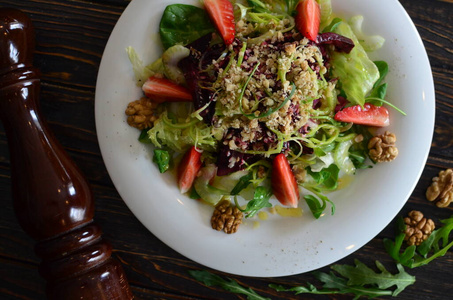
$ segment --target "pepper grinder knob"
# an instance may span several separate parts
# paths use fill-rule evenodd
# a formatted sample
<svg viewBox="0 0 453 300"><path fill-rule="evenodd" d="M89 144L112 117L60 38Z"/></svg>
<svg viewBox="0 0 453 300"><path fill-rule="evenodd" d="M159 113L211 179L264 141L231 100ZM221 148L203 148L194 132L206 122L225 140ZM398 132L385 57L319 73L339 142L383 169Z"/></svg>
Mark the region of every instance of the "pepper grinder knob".
<svg viewBox="0 0 453 300"><path fill-rule="evenodd" d="M94 204L92 192L87 181L78 168L52 134L41 115L39 106L40 78L39 71L32 66L34 49L34 32L31 20L22 11L0 7L0 118L4 125L9 145L11 164L11 175L14 209L19 223L26 233L37 241L35 252L42 260L39 270L41 274L47 281L46 293L49 299L132 299L133 296L123 270L119 262L111 257L112 247L102 237L101 229L93 222Z"/></svg>

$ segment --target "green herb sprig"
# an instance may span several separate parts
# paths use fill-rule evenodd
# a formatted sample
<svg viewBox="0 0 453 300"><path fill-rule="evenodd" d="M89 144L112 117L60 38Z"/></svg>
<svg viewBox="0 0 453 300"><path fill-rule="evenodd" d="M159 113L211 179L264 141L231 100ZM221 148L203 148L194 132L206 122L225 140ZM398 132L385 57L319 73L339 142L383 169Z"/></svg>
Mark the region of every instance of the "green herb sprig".
<svg viewBox="0 0 453 300"><path fill-rule="evenodd" d="M328 202L331 206L331 215L334 215L335 211L335 205L329 198L325 196L316 188L312 188L306 187L309 191L313 193L315 195L305 195L304 198L307 203L314 217L317 219L323 215L324 211L327 207Z"/></svg>
<svg viewBox="0 0 453 300"><path fill-rule="evenodd" d="M415 277L408 274L401 265L397 265L398 273L392 274L378 261L374 262L380 271L376 272L361 262L356 260L354 265L331 265L332 271L328 273L322 272L313 272L314 277L322 283L322 288L318 288L307 281L306 286L286 287L275 284L268 285L278 292L295 292L296 295L301 294L350 294L354 295L356 299L362 296L372 298L380 296L396 296L408 286L415 282ZM192 277L208 286L217 286L234 293L247 295L247 299L252 300L270 299L261 296L251 289L244 287L234 280L229 278L225 279L219 276L206 271L201 271L191 270L189 272Z"/></svg>
<svg viewBox="0 0 453 300"><path fill-rule="evenodd" d="M251 288L247 288L241 285L236 281L230 278L225 279L219 276L204 270L189 270L189 274L194 278L209 287L213 286L217 286L223 288L224 290L238 294L242 294L247 296L247 299L252 300L270 300L270 298L263 297L258 294L253 290Z"/></svg>
<svg viewBox="0 0 453 300"><path fill-rule="evenodd" d="M240 206L237 201L237 197L235 197L235 203L239 210L246 214L246 218L250 218L256 215L257 212L262 209L266 207L272 207L272 205L269 201L270 197L272 196L272 192L271 189L262 186L258 186L260 187L257 187L254 193L254 198L248 202L246 208L241 210Z"/></svg>
<svg viewBox="0 0 453 300"><path fill-rule="evenodd" d="M155 162L158 166L160 173L164 173L170 168L171 158L169 151L160 149L155 149L154 151L153 162Z"/></svg>
<svg viewBox="0 0 453 300"><path fill-rule="evenodd" d="M251 181L253 178L253 174L254 173L250 172L240 178L238 182L234 187L230 193L232 195L238 195L239 193L250 185Z"/></svg>
<svg viewBox="0 0 453 300"><path fill-rule="evenodd" d="M389 65L384 61L374 61L375 64L379 71L380 76L378 80L374 83L373 89L368 97L366 97L365 101L377 106L381 106L385 104L391 107L400 113L405 116L407 114L393 104L385 100L385 97L387 92L387 88L388 84L386 83L382 83L389 71Z"/></svg>
<svg viewBox="0 0 453 300"><path fill-rule="evenodd" d="M391 274L378 260L375 263L380 272L376 272L358 260L355 260L355 266L347 265L332 265L330 269L334 270L330 273L318 272L313 273L316 278L323 283L322 289L318 289L313 285L307 282L307 286L301 286L286 288L280 285L271 284L270 287L281 292L295 292L296 295L305 293L314 294L352 294L357 299L362 296L372 298L380 296L396 296L408 286L415 282L415 277L408 274L401 265L398 265L398 274ZM393 285L397 288L392 290Z"/></svg>
<svg viewBox="0 0 453 300"><path fill-rule="evenodd" d="M448 219L439 221L444 225L438 229L434 230L424 242L418 246L412 245L402 250L405 235L404 231L406 226L403 219L400 217L397 221L397 230L398 232L394 242L390 239L384 239L384 246L387 251L396 262L410 268L416 268L427 264L436 258L444 256L451 247L453 247L453 241L449 241L449 237L453 229L453 215Z"/></svg>

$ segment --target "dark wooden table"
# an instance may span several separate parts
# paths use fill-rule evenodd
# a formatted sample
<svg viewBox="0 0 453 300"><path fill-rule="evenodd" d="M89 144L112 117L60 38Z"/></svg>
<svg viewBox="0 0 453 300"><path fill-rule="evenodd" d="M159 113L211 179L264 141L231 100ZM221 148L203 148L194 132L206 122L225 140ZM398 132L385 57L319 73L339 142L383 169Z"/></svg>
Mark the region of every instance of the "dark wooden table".
<svg viewBox="0 0 453 300"><path fill-rule="evenodd" d="M103 229L105 238L111 241L115 250L113 255L122 262L136 299L239 299L236 295L218 289L203 286L188 275L188 269L205 269L200 265L187 259L165 245L146 229L133 215L119 196L110 179L103 162L96 137L94 113L94 98L97 73L105 45L116 22L130 1L126 0L97 0L93 1L77 0L0 0L0 6L19 8L28 14L35 24L37 44L34 65L42 71L42 88L41 105L43 114L57 138L84 173L92 186L96 200L96 212L95 219ZM415 23L426 47L432 67L436 90L436 123L433 142L429 158L421 178L408 202L399 214L404 215L414 209L422 211L436 222L452 215L453 205L442 210L426 200L425 192L431 180L441 169L453 168L453 0L400 0ZM45 283L36 270L39 262L33 251L35 242L25 234L17 223L13 211L10 184L10 161L5 133L0 123L0 193L2 207L0 211L0 299L45 299ZM400 294L399 299L451 299L453 288L453 255L451 250L443 257L435 260L426 266L407 271L418 279L416 283ZM277 293L268 287L268 283L280 283L293 286L315 281L310 273L279 278L252 278L228 275L241 283L254 289L262 295L275 299L289 298L293 294ZM351 264L357 258L370 266L376 258L388 266L394 265L383 247L383 238L394 238L393 222L363 248L338 262ZM300 299L347 299L350 297L326 296L300 296ZM330 270L326 266L322 271Z"/></svg>

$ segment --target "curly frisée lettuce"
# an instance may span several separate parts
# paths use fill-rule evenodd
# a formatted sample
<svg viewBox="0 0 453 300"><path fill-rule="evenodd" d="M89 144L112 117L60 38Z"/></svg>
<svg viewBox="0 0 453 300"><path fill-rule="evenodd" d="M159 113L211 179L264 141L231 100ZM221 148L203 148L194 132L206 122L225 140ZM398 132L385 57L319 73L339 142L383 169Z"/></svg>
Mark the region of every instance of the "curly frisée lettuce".
<svg viewBox="0 0 453 300"><path fill-rule="evenodd" d="M179 118L165 110L164 110L155 122L153 127L148 132L148 136L151 142L158 148L167 147L177 152L185 152L190 146L194 145L198 148L204 150L211 150L216 148L217 142L213 136L211 128L197 118L191 117L184 119Z"/></svg>
<svg viewBox="0 0 453 300"><path fill-rule="evenodd" d="M140 137L141 142L152 143L157 150L155 161L163 173L172 166L170 156L196 150L202 153L200 160L201 167L192 173L190 195L212 205L226 198L234 199L238 209L251 219L258 211L275 205L274 196L283 204L291 202L291 206L301 198L305 200L315 219L323 216L326 208L335 213L335 203L325 195L339 189L342 177L354 175L360 169L368 167L368 142L372 136L366 126L336 121L335 115L345 107L371 102L375 105L392 105L384 99L388 83L383 82L389 68L384 61L372 62L366 52L379 48L384 41L377 36L367 37L361 30L363 18L355 17L348 23L333 13L330 0L306 0L321 13L320 18L310 18L320 30L315 40L309 40L296 26L299 0L255 0L231 1L233 11L225 15L217 5L221 2L204 1L205 9L184 4L172 4L166 8L161 20L159 32L164 48L161 56L150 65L145 65L131 46L127 50L138 85L143 85L149 76L163 78L191 91L192 103L178 101L177 97L171 97L172 103L161 101L169 95L147 95L157 107L152 113L152 126L143 131ZM234 27L234 42L225 44L225 31L229 34ZM292 195L292 200L284 199L287 195ZM271 175L280 174L277 179Z"/></svg>

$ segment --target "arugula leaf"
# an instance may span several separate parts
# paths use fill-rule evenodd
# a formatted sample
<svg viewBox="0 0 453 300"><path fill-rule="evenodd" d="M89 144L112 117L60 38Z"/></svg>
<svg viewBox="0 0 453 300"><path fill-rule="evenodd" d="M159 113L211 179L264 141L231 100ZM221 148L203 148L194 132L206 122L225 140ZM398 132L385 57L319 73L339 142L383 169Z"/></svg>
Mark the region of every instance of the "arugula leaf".
<svg viewBox="0 0 453 300"><path fill-rule="evenodd" d="M139 139L138 137L139 142L147 144L151 144L152 142L149 137L148 134L148 132L150 128L146 128L144 129L140 132Z"/></svg>
<svg viewBox="0 0 453 300"><path fill-rule="evenodd" d="M304 293L315 294L353 294L357 298L362 296L366 296L372 298L380 296L396 296L408 286L415 282L415 278L404 271L404 268L400 265L397 266L398 270L398 274L392 274L386 270L384 266L378 261L375 262L380 272L376 272L358 260L355 260L355 265L331 265L332 272L326 273L317 271L312 274L324 284L320 290L310 283L305 286L301 286L286 288L280 285L270 284L269 286L277 291L295 292L296 295ZM396 285L395 290L388 289Z"/></svg>
<svg viewBox="0 0 453 300"><path fill-rule="evenodd" d="M337 165L333 164L331 164L328 168L324 168L320 171L318 172L314 172L309 168L306 169L308 174L312 176L312 178L316 181L318 185L317 188L324 190L333 190L337 189L338 185L338 179L339 171L340 171Z"/></svg>
<svg viewBox="0 0 453 300"><path fill-rule="evenodd" d="M391 103L385 100L388 84L386 83L381 84L387 75L389 71L388 64L384 61L374 61L374 63L378 69L380 75L378 80L376 81L370 94L365 100L365 101L377 106L381 106L385 104L393 108L397 111L401 113L402 115L406 115L406 113Z"/></svg>
<svg viewBox="0 0 453 300"><path fill-rule="evenodd" d="M377 98L380 99L385 99L386 94L388 85L389 84L385 83L377 87L371 92L370 97L367 97L367 99ZM382 101L376 100L372 101L368 101L371 103L375 105L380 106L382 105Z"/></svg>
<svg viewBox="0 0 453 300"><path fill-rule="evenodd" d="M230 292L246 295L248 300L270 300L270 298L263 297L258 294L253 290L251 288L247 288L242 286L236 281L230 278L225 279L219 276L204 270L189 270L189 274L195 279L209 287L213 286L217 286L222 288Z"/></svg>
<svg viewBox="0 0 453 300"><path fill-rule="evenodd" d="M366 101L377 106L382 106L383 102L384 101L379 101L385 99L386 94L387 90L387 83L380 84L383 82L389 71L389 69L388 64L384 61L374 61L374 63L378 69L379 73L379 77L377 81L376 81L370 94Z"/></svg>
<svg viewBox="0 0 453 300"><path fill-rule="evenodd" d="M397 234L394 242L389 239L385 239L383 240L385 248L392 258L397 262L405 266L408 266L408 262L414 256L416 247L415 245L406 248L404 252L401 255L400 253L404 240L405 235L404 231L406 226L402 217L397 219Z"/></svg>
<svg viewBox="0 0 453 300"><path fill-rule="evenodd" d="M196 188L192 188L190 191L189 196L190 199L198 200L202 198L201 197L195 189Z"/></svg>
<svg viewBox="0 0 453 300"><path fill-rule="evenodd" d="M343 276L349 279L347 283L349 286L354 285L358 285L362 286L367 285L375 285L382 290L387 289L393 286L398 287L393 291L392 296L396 296L408 286L413 284L415 281L415 277L405 272L403 266L397 263L397 266L399 273L394 275L387 271L385 267L378 261L374 262L381 273L377 273L358 260L355 260L355 266L343 265L333 265L331 268Z"/></svg>
<svg viewBox="0 0 453 300"><path fill-rule="evenodd" d="M328 26L327 26L323 29L323 33L330 32L334 31L337 26L343 21L341 18L334 18Z"/></svg>
<svg viewBox="0 0 453 300"><path fill-rule="evenodd" d="M318 289L312 284L308 282L307 281L306 286L299 286L288 288L281 285L273 284L269 284L269 288L270 287L274 289L278 292L295 292L295 295L304 294L302 293L317 294L344 294L345 292L332 290L328 289Z"/></svg>
<svg viewBox="0 0 453 300"><path fill-rule="evenodd" d="M361 169L372 168L372 166L370 165L365 165L366 160L368 155L367 154L365 151L361 150L351 151L350 149L349 153L349 157L353 163L356 169Z"/></svg>
<svg viewBox="0 0 453 300"><path fill-rule="evenodd" d="M363 140L359 143L354 143L349 150L349 157L353 163L356 169L372 168L372 166L365 164L369 155L368 145L369 141L373 136L365 126L352 125L351 131L363 137Z"/></svg>
<svg viewBox="0 0 453 300"><path fill-rule="evenodd" d="M204 9L195 6L182 4L174 4L166 7L161 19L159 31L162 43L165 49L166 49L177 44L186 45L209 33L215 32L215 28L211 22L207 13Z"/></svg>
<svg viewBox="0 0 453 300"><path fill-rule="evenodd" d="M426 242L421 245L417 250L422 256L426 256L429 252L432 247L435 252L440 250L439 242L442 241L442 247L446 247L450 244L448 243L450 234L453 229L453 216L449 219L439 221L444 224L444 226L433 232L426 241Z"/></svg>
<svg viewBox="0 0 453 300"><path fill-rule="evenodd" d="M375 97L368 97L364 100L367 102L373 104L377 106L381 106L384 104L385 104L391 107L403 115L406 116L407 114L402 110L393 104L381 98ZM385 88L386 90L386 85Z"/></svg>
<svg viewBox="0 0 453 300"><path fill-rule="evenodd" d="M236 196L235 199L235 203L239 210L240 210L244 213L246 213L246 218L250 218L254 216L258 211L266 207L271 207L272 205L269 201L269 200L272 195L272 190L263 186L258 186L260 187L257 187L254 194L254 198L248 202L246 207L245 209L241 209L237 202Z"/></svg>
<svg viewBox="0 0 453 300"><path fill-rule="evenodd" d="M449 249L453 247L453 241L448 240L453 228L453 215L448 219L439 221L444 224L441 228L434 230L428 238L428 239L418 246L413 245L408 247L402 251L405 234L404 231L406 226L402 218L398 218L397 225L397 234L394 241L388 239L384 239L384 245L386 250L396 262L410 268L416 268L427 264L436 258L440 257L445 255Z"/></svg>
<svg viewBox="0 0 453 300"><path fill-rule="evenodd" d="M250 172L249 173L241 177L236 185L235 185L230 194L233 195L237 195L244 189L248 187L251 182L251 181L253 178L253 174L254 173Z"/></svg>
<svg viewBox="0 0 453 300"><path fill-rule="evenodd" d="M380 86L382 81L384 80L387 75L389 71L389 67L386 61L374 61L374 63L378 69L379 73L379 78L375 83L373 87L374 88L376 88Z"/></svg>
<svg viewBox="0 0 453 300"><path fill-rule="evenodd" d="M366 296L372 298L379 296L387 296L392 295L392 291L386 290L381 290L375 287L366 287L358 285L354 286L348 285L347 280L344 278L338 276L333 272L328 273L318 272L313 273L320 281L324 282L324 288L328 291L334 289L337 293L346 294L351 294L355 295L354 299L358 299L362 296Z"/></svg>
<svg viewBox="0 0 453 300"><path fill-rule="evenodd" d="M327 202L331 204L331 214L333 215L335 211L335 206L333 202L325 196L323 195L315 188L306 187L308 190L315 194L318 198L312 195L307 195L303 197L306 201L314 217L317 219L322 215L327 205Z"/></svg>
<svg viewBox="0 0 453 300"><path fill-rule="evenodd" d="M321 216L326 207L326 203L325 201L321 201L321 203L320 202L315 196L311 195L305 195L304 198L306 201L314 217L317 219Z"/></svg>
<svg viewBox="0 0 453 300"><path fill-rule="evenodd" d="M155 162L158 166L160 173L164 173L169 169L170 165L171 156L167 150L157 149L154 150L153 162Z"/></svg>

